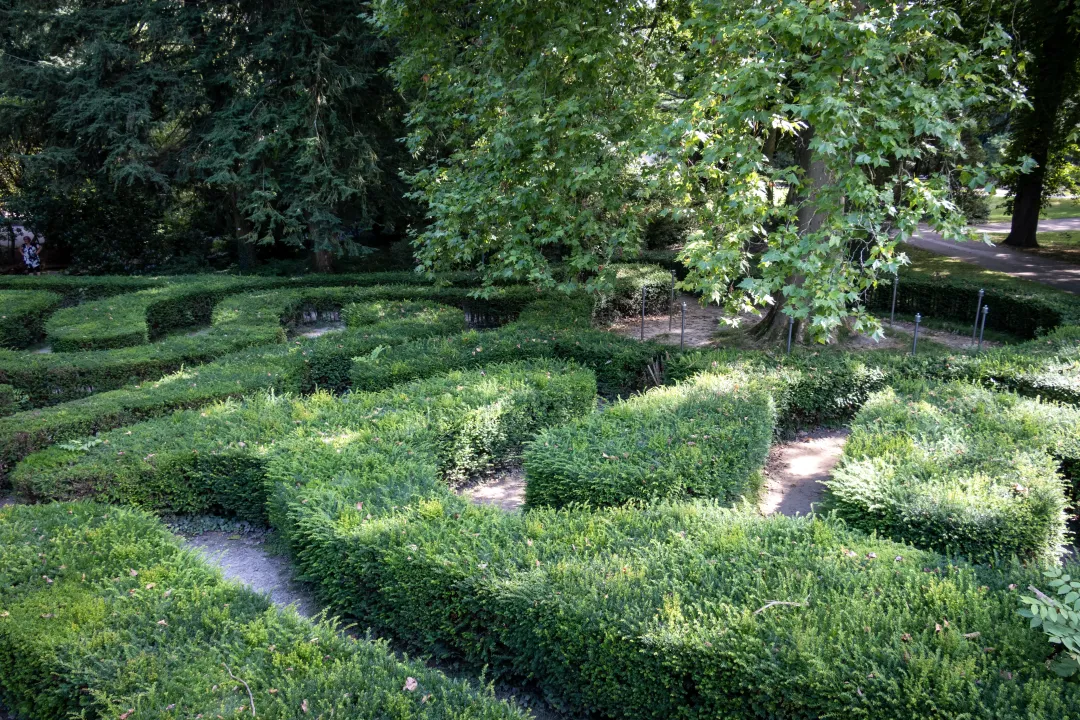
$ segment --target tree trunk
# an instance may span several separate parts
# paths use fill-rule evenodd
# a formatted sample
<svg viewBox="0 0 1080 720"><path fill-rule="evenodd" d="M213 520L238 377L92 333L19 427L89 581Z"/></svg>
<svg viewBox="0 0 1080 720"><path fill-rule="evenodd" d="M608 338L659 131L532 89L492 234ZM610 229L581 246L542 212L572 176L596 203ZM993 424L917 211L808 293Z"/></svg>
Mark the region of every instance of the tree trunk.
<svg viewBox="0 0 1080 720"><path fill-rule="evenodd" d="M236 191L234 190L230 195L232 210L234 230L237 244L237 252L238 264L241 271L249 271L256 265L255 247L249 238L252 229L250 221L240 210Z"/></svg>
<svg viewBox="0 0 1080 720"><path fill-rule="evenodd" d="M815 212L814 199L819 189L826 185L829 180L827 169L823 161L816 157L809 145L814 133L813 128L809 126L799 137L799 161L804 183L802 191L798 197L793 197L793 189L788 190L787 204L798 204L797 219L799 236L804 236L819 230L824 220L823 216ZM782 296L777 298L765 315L749 332L749 336L764 342L786 341L790 319L788 315L781 312L787 301ZM797 341L800 335L801 322L796 320L792 329L793 342ZM800 286L805 278L801 276L791 276L785 284Z"/></svg>
<svg viewBox="0 0 1080 720"><path fill-rule="evenodd" d="M1026 39L1033 58L1029 64L1028 99L1031 106L1019 112L1016 119L1012 153L1015 158L1028 155L1038 164L1031 173L1019 176L1015 185L1014 209L1010 232L1005 241L1005 245L1024 248L1037 247L1038 217L1042 204L1047 165L1052 153L1073 129L1075 121L1067 117L1069 99L1079 84L1076 69L1080 56L1080 44L1076 37L1072 17L1076 10L1076 2L1049 2L1036 5L1043 30Z"/></svg>
<svg viewBox="0 0 1080 720"><path fill-rule="evenodd" d="M333 256L330 250L315 250L313 253L313 267L316 273L330 273L333 268Z"/></svg>
<svg viewBox="0 0 1080 720"><path fill-rule="evenodd" d="M1005 241L1007 246L1022 248L1038 248L1037 231L1042 201L1044 170L1041 164L1029 174L1020 177L1017 184L1010 232Z"/></svg>

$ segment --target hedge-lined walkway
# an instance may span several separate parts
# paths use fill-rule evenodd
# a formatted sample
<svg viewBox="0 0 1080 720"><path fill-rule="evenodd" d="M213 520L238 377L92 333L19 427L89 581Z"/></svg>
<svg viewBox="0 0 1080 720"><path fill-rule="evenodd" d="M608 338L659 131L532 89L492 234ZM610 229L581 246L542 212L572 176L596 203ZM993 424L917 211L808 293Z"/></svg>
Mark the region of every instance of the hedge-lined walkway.
<svg viewBox="0 0 1080 720"><path fill-rule="evenodd" d="M1080 294L1080 266L1015 250L999 245L989 245L978 242L955 242L946 240L929 228L922 226L918 235L907 241L913 246L959 259L993 271L1003 272L1016 277L1049 285L1064 291ZM1053 221L1042 221L1039 229L1048 229L1043 226L1053 224L1055 230L1080 230L1080 217ZM1001 232L995 225L977 228L985 232Z"/></svg>

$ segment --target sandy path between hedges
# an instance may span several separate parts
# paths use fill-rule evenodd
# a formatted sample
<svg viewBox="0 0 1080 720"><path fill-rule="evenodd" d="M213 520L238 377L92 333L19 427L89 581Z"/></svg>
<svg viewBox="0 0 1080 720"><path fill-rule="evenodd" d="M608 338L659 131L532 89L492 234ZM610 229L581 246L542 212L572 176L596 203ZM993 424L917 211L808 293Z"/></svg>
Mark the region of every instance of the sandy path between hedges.
<svg viewBox="0 0 1080 720"><path fill-rule="evenodd" d="M810 514L814 503L820 502L825 488L821 483L829 478L833 469L840 459L849 431L821 429L797 435L796 441L776 444L771 448L765 469L766 481L759 507L761 514L766 516L778 513L789 516Z"/></svg>
<svg viewBox="0 0 1080 720"><path fill-rule="evenodd" d="M240 582L259 592L269 594L272 601L279 606L295 605L297 612L302 616L310 618L318 614L321 609L312 596L294 580L290 562L286 558L269 554L262 539L253 534L245 533L233 534L214 531L187 538L185 542L188 546L201 552L207 561L221 569L226 577Z"/></svg>

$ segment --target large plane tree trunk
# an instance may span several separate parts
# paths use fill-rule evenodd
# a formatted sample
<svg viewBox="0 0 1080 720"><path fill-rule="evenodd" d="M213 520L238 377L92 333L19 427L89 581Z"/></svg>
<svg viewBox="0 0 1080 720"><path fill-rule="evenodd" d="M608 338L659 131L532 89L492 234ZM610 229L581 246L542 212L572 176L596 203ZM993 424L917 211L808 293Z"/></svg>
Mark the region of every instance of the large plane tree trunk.
<svg viewBox="0 0 1080 720"><path fill-rule="evenodd" d="M824 217L815 212L814 200L820 188L824 187L829 181L828 172L824 162L814 154L809 145L815 131L809 126L799 137L799 162L804 182L798 197L793 197L790 189L787 203L798 203L797 215L798 231L801 236L816 232L822 225ZM756 325L749 330L750 336L764 343L786 342L790 320L789 316L781 311L786 306L786 299L781 295ZM796 275L789 278L785 285L801 286L804 277ZM800 339L801 322L796 321L792 330L793 340Z"/></svg>

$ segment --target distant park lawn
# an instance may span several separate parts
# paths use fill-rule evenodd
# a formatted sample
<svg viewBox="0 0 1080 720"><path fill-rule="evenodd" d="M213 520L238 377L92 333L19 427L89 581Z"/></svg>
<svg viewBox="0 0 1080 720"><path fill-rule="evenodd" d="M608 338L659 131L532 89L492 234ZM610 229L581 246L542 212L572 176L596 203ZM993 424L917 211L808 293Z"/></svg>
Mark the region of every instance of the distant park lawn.
<svg viewBox="0 0 1080 720"><path fill-rule="evenodd" d="M1080 264L1080 230L1070 230L1072 231L1038 232L1039 247L1025 250L1034 254L1068 261ZM996 244L1003 242L1007 236L1006 234L992 234L990 236Z"/></svg>
<svg viewBox="0 0 1080 720"><path fill-rule="evenodd" d="M1050 204L1039 216L1046 219L1056 219L1080 217L1080 198L1055 198L1050 200ZM1006 221L1011 218L1011 214L1007 214L1003 207L1005 198L995 196L991 201L991 212L989 221L993 222Z"/></svg>

